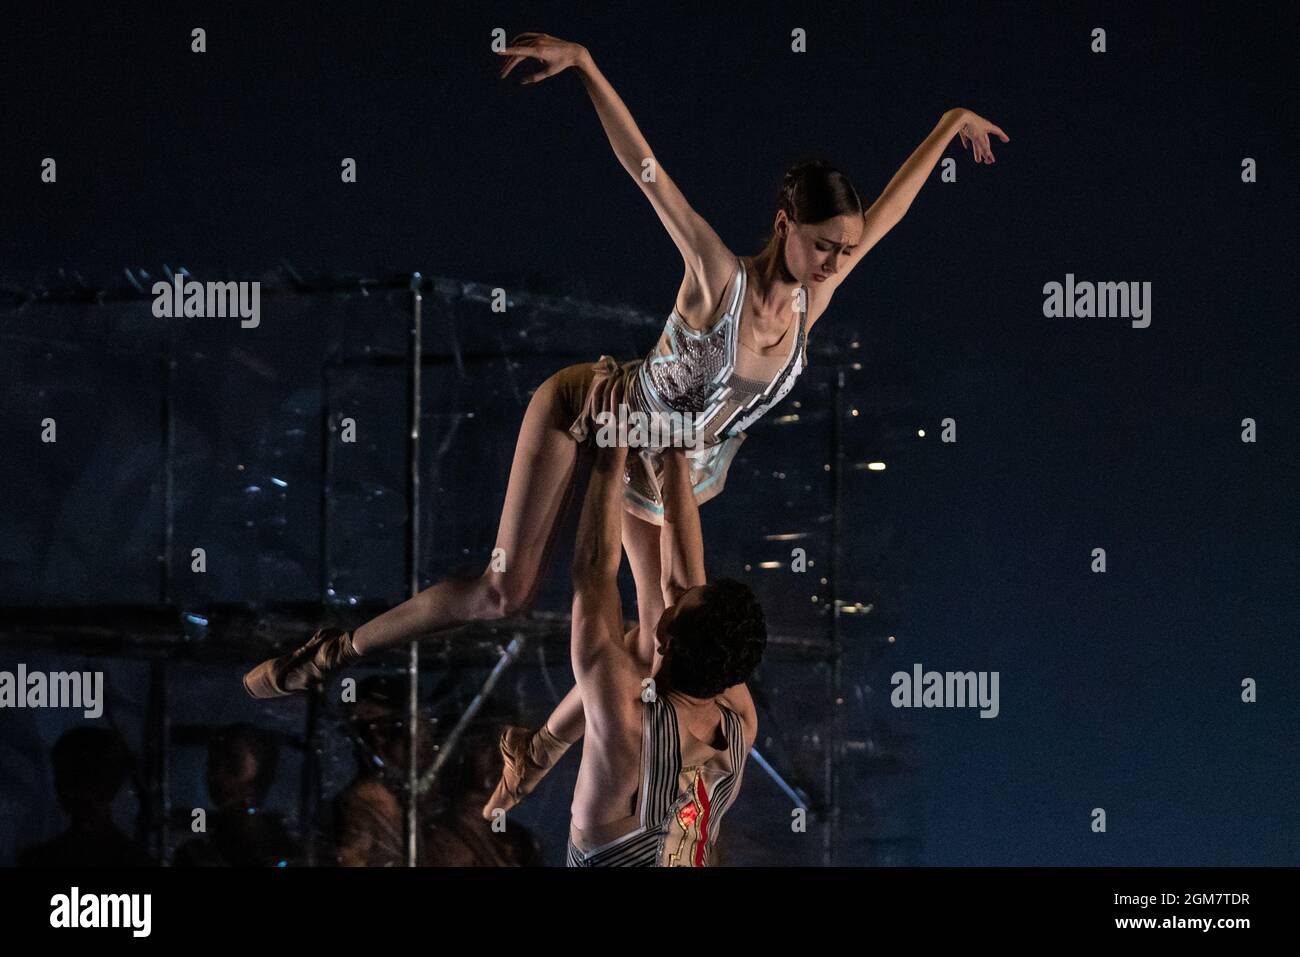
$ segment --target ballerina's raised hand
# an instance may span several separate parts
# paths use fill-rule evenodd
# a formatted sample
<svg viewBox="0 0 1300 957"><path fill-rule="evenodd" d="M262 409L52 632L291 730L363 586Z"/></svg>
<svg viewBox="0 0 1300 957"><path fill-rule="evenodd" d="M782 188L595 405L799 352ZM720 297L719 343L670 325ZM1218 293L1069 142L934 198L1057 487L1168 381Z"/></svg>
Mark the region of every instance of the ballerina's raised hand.
<svg viewBox="0 0 1300 957"><path fill-rule="evenodd" d="M524 59L535 59L541 62L541 68L521 80L521 86L534 84L581 63L588 50L582 45L563 40L543 33L526 32L517 35L508 46L498 51L498 54L511 58L501 70L500 78L505 79Z"/></svg>
<svg viewBox="0 0 1300 957"><path fill-rule="evenodd" d="M959 129L958 133L963 146L971 149L976 163L993 164L995 160L991 147L990 134L994 134L1005 143L1011 139L998 126L972 112L967 111L967 122Z"/></svg>

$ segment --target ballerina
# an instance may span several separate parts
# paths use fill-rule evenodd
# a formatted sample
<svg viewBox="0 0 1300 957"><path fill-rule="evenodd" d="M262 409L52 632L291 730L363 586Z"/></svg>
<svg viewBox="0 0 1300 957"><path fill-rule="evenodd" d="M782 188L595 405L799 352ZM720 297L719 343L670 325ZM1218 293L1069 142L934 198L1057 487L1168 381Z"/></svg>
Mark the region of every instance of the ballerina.
<svg viewBox="0 0 1300 957"><path fill-rule="evenodd" d="M650 416L688 413L696 427L695 443L686 454L695 503L702 504L723 491L728 468L749 427L784 398L807 363L806 340L842 283L869 251L902 219L954 135L982 165L995 162L989 136L1010 142L1002 129L966 108L950 109L865 210L849 178L821 158L796 163L782 178L771 235L757 255L737 257L689 202L653 153L629 111L584 46L541 33L522 33L498 53L508 59L499 74L504 79L525 59L540 61L542 67L521 82L531 85L571 68L579 74L619 162L639 186L683 257L685 270L675 304L658 341L645 358L619 362L608 355L560 370L541 384L529 401L517 439L493 554L504 557L473 578L443 580L352 631L322 628L294 652L262 662L244 677L245 689L256 698L271 698L300 691L365 655L473 621L510 617L530 607L545 573L558 526L571 498L581 443L596 442L601 426L628 409ZM625 639L647 676L657 670L656 627L665 607L661 553L663 454L651 447L626 456L621 538L635 581L638 617ZM506 770L489 807L508 807L526 794L583 731L582 703L575 686L540 729L507 728L500 739Z"/></svg>

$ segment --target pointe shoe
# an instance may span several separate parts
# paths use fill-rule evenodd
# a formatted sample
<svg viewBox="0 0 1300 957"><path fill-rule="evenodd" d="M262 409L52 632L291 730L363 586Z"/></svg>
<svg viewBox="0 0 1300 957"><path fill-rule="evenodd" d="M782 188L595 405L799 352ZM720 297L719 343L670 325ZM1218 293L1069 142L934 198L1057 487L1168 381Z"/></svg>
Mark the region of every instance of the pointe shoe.
<svg viewBox="0 0 1300 957"><path fill-rule="evenodd" d="M482 809L483 819L491 820L495 809L508 811L534 790L572 743L558 738L544 725L535 732L523 727L511 726L505 728L500 738L500 749L503 760L502 776L492 795Z"/></svg>
<svg viewBox="0 0 1300 957"><path fill-rule="evenodd" d="M304 690L311 684L325 681L332 672L349 664L361 657L353 645L351 633L337 628L318 629L304 645L289 654L266 660L248 672L243 679L244 687L250 696L261 699L280 697Z"/></svg>

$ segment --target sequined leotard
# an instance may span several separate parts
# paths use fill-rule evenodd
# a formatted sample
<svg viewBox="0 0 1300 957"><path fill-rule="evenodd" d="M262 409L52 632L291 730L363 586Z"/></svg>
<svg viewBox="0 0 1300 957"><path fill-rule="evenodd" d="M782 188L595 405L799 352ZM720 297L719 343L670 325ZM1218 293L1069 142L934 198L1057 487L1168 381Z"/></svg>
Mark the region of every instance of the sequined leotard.
<svg viewBox="0 0 1300 957"><path fill-rule="evenodd" d="M806 344L807 288L802 286L796 300L797 333L785 363L768 382L745 378L737 373L738 326L747 287L747 271L740 259L725 313L705 331L695 331L672 309L657 344L645 358L620 364L611 357L603 355L597 364L597 378L582 414L569 430L581 442L596 425L593 418L600 410L612 412L622 403L631 411L662 417L671 413L688 414L693 418L698 445L687 450L696 502L701 504L723 491L727 470L750 426L787 395L807 363ZM655 524L663 524L663 506L660 492L661 456L651 448L640 448L636 456L629 455L625 478L624 508Z"/></svg>

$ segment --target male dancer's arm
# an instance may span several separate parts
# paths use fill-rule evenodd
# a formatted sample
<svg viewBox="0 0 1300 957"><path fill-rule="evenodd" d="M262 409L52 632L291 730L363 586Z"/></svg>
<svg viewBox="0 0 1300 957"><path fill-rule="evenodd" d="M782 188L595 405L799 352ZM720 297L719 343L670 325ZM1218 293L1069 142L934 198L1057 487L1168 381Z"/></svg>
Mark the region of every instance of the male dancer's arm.
<svg viewBox="0 0 1300 957"><path fill-rule="evenodd" d="M661 484L661 493L664 505L664 522L660 535L661 578L665 607L675 604L685 591L706 583L702 539L702 529L691 480L689 464L682 448L670 448L662 454L663 470Z"/></svg>
<svg viewBox="0 0 1300 957"><path fill-rule="evenodd" d="M597 448L578 528L572 571L574 593L571 630L571 661L582 700L589 749L603 750L626 731L626 719L639 718L635 711L641 681L632 656L624 646L622 608L616 580L622 554L621 535L622 483L627 448Z"/></svg>

